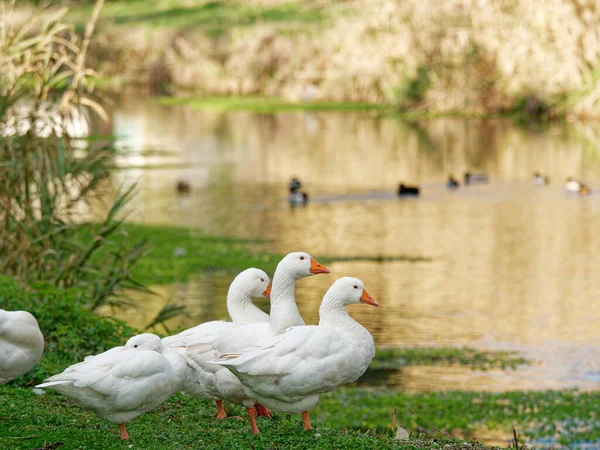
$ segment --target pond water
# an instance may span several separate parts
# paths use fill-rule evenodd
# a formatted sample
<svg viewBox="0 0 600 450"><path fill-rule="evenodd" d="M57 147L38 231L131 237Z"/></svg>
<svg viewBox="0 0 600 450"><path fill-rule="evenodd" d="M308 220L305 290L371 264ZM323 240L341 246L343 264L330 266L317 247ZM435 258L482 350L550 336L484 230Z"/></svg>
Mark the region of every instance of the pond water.
<svg viewBox="0 0 600 450"><path fill-rule="evenodd" d="M412 367L384 376L384 383L410 391L447 389L502 390L576 387L597 390L600 376L600 252L600 127L562 123L544 128L521 128L506 120L468 120L447 118L409 122L362 113L292 113L265 115L242 112L197 111L184 106L165 106L142 94L130 93L116 99L110 108L111 123L99 126L99 131L115 132L125 153L115 183L140 179L134 218L145 223L170 224L200 228L207 234L268 239L268 249L280 253L301 250L320 256L410 256L431 258L427 261L345 262L331 264L331 276L317 276L297 282L297 302L307 323L316 323L320 298L335 278L348 275L360 277L381 308L354 306L350 313L370 330L379 346L470 346L482 349L512 349L537 362L514 371L474 372L463 368ZM135 308L115 313L139 327L148 323L168 299L188 307L189 315L178 320L185 326L226 317L225 296L232 274L202 273L188 283L154 287L163 297L135 296ZM491 183L449 191L444 185L449 173L461 178L466 170L488 172ZM291 208L287 202L287 182L292 175L301 178L312 201L305 207ZM583 198L566 194L562 186L567 175L586 180L595 193ZM399 182L422 186L419 198L399 198L393 195ZM538 170L550 176L550 185L534 187L530 175ZM179 179L192 185L189 195L179 195L174 187Z"/></svg>

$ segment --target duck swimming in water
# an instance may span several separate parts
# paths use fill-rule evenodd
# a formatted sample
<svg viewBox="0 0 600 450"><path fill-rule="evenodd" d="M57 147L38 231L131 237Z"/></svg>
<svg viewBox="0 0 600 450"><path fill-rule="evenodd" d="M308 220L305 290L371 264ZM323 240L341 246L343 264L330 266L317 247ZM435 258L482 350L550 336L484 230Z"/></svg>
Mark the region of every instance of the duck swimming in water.
<svg viewBox="0 0 600 450"><path fill-rule="evenodd" d="M564 186L565 190L570 193L578 194L582 196L586 196L591 194L592 192L591 188L586 184L582 182L571 177L567 177Z"/></svg>
<svg viewBox="0 0 600 450"><path fill-rule="evenodd" d="M574 177L567 177L564 186L565 190L572 193L578 193L581 186L581 183L573 178Z"/></svg>
<svg viewBox="0 0 600 450"><path fill-rule="evenodd" d="M535 186L544 186L548 184L549 182L549 177L540 173L540 172L535 171L533 175L532 180Z"/></svg>
<svg viewBox="0 0 600 450"><path fill-rule="evenodd" d="M592 191L590 187L586 184L585 183L581 183L580 186L578 193L580 196L584 196L591 195Z"/></svg>
<svg viewBox="0 0 600 450"><path fill-rule="evenodd" d="M464 176L464 183L468 185L469 184L485 184L489 182L489 178L487 174L485 173L478 173L466 172Z"/></svg>
<svg viewBox="0 0 600 450"><path fill-rule="evenodd" d="M449 175L446 185L448 189L455 189L459 187L460 185L458 181L452 176L454 175Z"/></svg>
<svg viewBox="0 0 600 450"><path fill-rule="evenodd" d="M305 192L295 191L297 192L290 193L289 196L288 200L291 206L302 205L306 205L308 202L308 194Z"/></svg>
<svg viewBox="0 0 600 450"><path fill-rule="evenodd" d="M416 186L409 186L402 184L400 184L398 188L397 194L401 197L408 196L418 196L420 192L420 188Z"/></svg>
<svg viewBox="0 0 600 450"><path fill-rule="evenodd" d="M288 199L290 206L302 205L306 205L308 202L308 195L305 191L300 191L302 184L298 178L294 177L289 181L289 191L290 191Z"/></svg>
<svg viewBox="0 0 600 450"><path fill-rule="evenodd" d="M191 188L190 184L185 181L181 180L179 180L176 185L176 189L178 193L185 194L190 192Z"/></svg>
<svg viewBox="0 0 600 450"><path fill-rule="evenodd" d="M302 186L302 184L301 182L298 178L294 177L290 180L289 185L290 194L291 193L297 192Z"/></svg>

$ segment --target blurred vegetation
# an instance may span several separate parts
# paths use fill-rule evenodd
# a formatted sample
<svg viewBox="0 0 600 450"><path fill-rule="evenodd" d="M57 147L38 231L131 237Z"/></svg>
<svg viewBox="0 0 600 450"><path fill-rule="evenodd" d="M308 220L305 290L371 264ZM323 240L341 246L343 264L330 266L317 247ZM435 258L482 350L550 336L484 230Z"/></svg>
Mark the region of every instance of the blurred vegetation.
<svg viewBox="0 0 600 450"><path fill-rule="evenodd" d="M376 104L353 102L333 102L329 101L301 102L291 102L275 97L249 96L201 96L197 97L161 97L160 102L166 105L185 105L195 109L201 109L223 111L238 110L264 114L279 112L307 111L312 112L335 111L360 111L393 112L393 107L388 104Z"/></svg>
<svg viewBox="0 0 600 450"><path fill-rule="evenodd" d="M108 143L82 141L89 129L88 117L90 111L104 117L104 109L92 98L95 73L85 65L86 55L102 1L98 1L82 38L78 37L64 18L67 10L43 8L28 10L18 10L4 4L4 25L0 33L0 175L3 181L0 185L0 271L29 285L46 280L58 287L78 287L86 289L92 299L90 308L95 309L105 303L112 303L122 289L146 289L130 276L130 269L145 252L143 240L133 243L113 238L119 231L127 204L133 194L133 186L121 190L112 205L107 205L107 213L85 240L77 238L76 231L80 231L82 218L93 215L94 205L99 205L110 184L110 176L115 167L115 151ZM103 258L94 257L100 251Z"/></svg>
<svg viewBox="0 0 600 450"><path fill-rule="evenodd" d="M596 117L600 114L600 3L579 0L522 0L468 4L461 0L410 2L390 0L314 1L280 0L221 1L193 0L131 0L108 2L99 23L100 33L91 50L94 62L106 75L122 77L165 91L165 85L191 89L207 95L252 95L281 97L292 103L301 101L388 104L401 110L433 113L490 114L515 113L520 120L547 120L557 116ZM85 4L73 9L69 17L76 24L83 24L92 8Z"/></svg>
<svg viewBox="0 0 600 450"><path fill-rule="evenodd" d="M43 333L46 344L42 359L30 372L12 381L11 385L23 386L41 382L45 378L61 371L69 365L82 360L85 356L98 353L119 345L123 345L130 336L134 335L137 331L118 320L99 316L91 310L92 298L82 288L57 288L50 282L42 282L34 284L27 289L7 276L0 276L0 308L8 310L25 310L31 312L36 318Z"/></svg>
<svg viewBox="0 0 600 450"><path fill-rule="evenodd" d="M459 348L438 348L416 347L414 348L381 348L377 349L375 357L369 368L374 370L381 369L397 369L411 365L461 365L481 370L496 369L514 369L518 366L529 362L516 352L508 351L482 351L467 347Z"/></svg>

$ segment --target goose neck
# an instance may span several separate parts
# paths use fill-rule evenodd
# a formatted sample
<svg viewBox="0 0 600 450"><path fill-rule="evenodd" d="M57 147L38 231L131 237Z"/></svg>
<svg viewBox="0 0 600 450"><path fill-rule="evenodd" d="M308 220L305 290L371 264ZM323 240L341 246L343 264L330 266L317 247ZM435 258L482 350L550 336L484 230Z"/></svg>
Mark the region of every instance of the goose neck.
<svg viewBox="0 0 600 450"><path fill-rule="evenodd" d="M283 302L294 298L296 280L284 271L276 270L273 281L271 296L271 309L275 308Z"/></svg>
<svg viewBox="0 0 600 450"><path fill-rule="evenodd" d="M273 285L271 293L271 308L270 312L271 322L271 329L275 334L279 334L283 332L288 328L292 326L304 325L304 322L299 312L295 299L295 287L296 279L291 276L286 272L278 269L275 273L273 281Z"/></svg>
<svg viewBox="0 0 600 450"><path fill-rule="evenodd" d="M240 321L238 320L243 319L247 312L248 307L253 305L251 296L246 293L242 292L237 289L233 288L229 290L227 298L227 309L230 316L233 322Z"/></svg>
<svg viewBox="0 0 600 450"><path fill-rule="evenodd" d="M319 325L332 326L344 326L356 321L348 314L345 303L334 295L329 293L327 293L323 299L319 311L320 320Z"/></svg>

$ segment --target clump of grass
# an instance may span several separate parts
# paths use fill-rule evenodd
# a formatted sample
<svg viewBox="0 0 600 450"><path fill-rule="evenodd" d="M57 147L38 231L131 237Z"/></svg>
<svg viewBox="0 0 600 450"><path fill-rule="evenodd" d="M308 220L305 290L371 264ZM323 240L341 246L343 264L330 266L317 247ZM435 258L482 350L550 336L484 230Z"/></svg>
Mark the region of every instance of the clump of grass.
<svg viewBox="0 0 600 450"><path fill-rule="evenodd" d="M515 369L518 365L529 364L527 360L514 351L481 351L469 347L455 348L440 348L413 347L409 348L378 348L369 369L397 369L411 365L457 365L466 366L477 370L500 369Z"/></svg>

